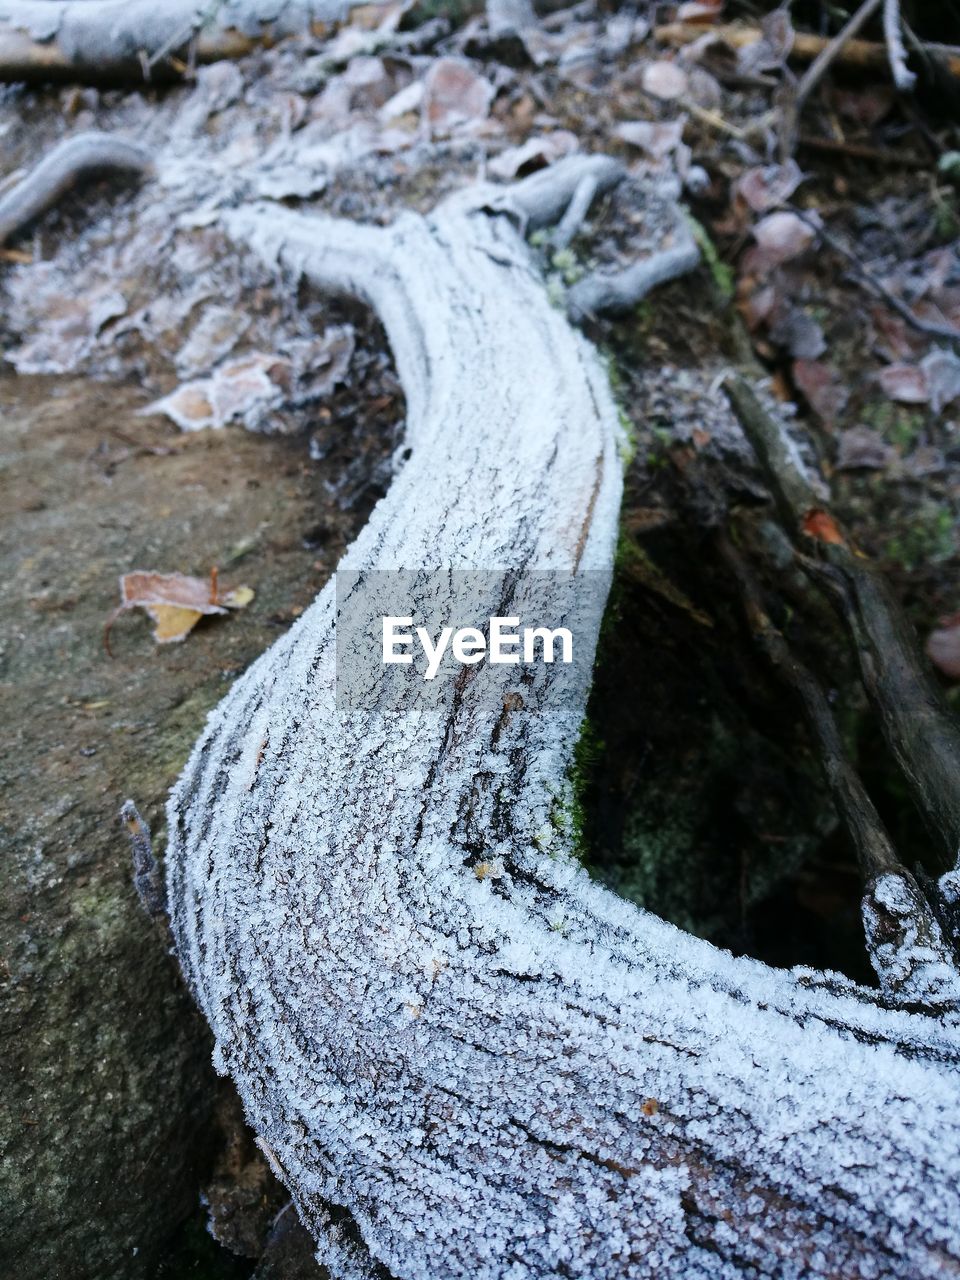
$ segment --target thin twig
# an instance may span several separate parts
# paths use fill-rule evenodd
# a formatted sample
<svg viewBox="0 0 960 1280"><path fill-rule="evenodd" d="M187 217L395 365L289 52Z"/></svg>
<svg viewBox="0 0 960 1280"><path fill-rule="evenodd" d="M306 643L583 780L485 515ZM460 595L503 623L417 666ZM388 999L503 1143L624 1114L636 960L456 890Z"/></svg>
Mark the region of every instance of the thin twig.
<svg viewBox="0 0 960 1280"><path fill-rule="evenodd" d="M821 766L835 804L854 845L864 882L887 872L903 873L903 869L883 822L847 756L836 720L824 690L815 676L793 653L781 631L774 625L765 608L761 591L752 571L725 531L716 537L717 549L739 583L744 607L752 633L772 666L793 689L801 701L809 724L819 743Z"/></svg>
<svg viewBox="0 0 960 1280"><path fill-rule="evenodd" d="M884 36L892 75L897 89L901 92L910 92L915 87L916 76L906 65L907 56L902 37L899 0L884 0L883 15Z"/></svg>
<svg viewBox="0 0 960 1280"><path fill-rule="evenodd" d="M856 254L828 230L808 216L803 210L786 202L782 207L793 213L814 230L826 245L845 259L853 268L859 283L879 297L907 323L921 333L955 342L960 341L960 330L950 325L926 320L916 315L908 305L862 264Z"/></svg>
<svg viewBox="0 0 960 1280"><path fill-rule="evenodd" d="M801 113L804 104L842 50L879 8L883 0L865 0L836 36L823 48L800 80L795 101L795 107L797 114Z"/></svg>
<svg viewBox="0 0 960 1280"><path fill-rule="evenodd" d="M797 140L799 147L881 164L886 166L914 170L929 170L932 164L928 158L912 154L875 147L869 145L818 137L810 134L800 133Z"/></svg>
<svg viewBox="0 0 960 1280"><path fill-rule="evenodd" d="M731 405L757 455L788 529L811 550L799 559L812 578L828 590L854 641L865 689L877 711L885 737L904 774L917 806L944 844L951 866L960 847L960 728L921 653L915 633L884 578L828 512L800 467L795 449L780 421L765 410L753 390L742 378L731 376L722 384Z"/></svg>

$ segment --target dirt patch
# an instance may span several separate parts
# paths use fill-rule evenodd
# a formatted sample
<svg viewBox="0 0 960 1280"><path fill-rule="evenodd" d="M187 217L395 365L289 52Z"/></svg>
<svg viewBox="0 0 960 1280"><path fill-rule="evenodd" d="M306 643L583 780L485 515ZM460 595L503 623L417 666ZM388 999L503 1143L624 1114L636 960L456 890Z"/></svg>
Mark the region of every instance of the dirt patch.
<svg viewBox="0 0 960 1280"><path fill-rule="evenodd" d="M3 1236L22 1277L152 1276L178 1222L199 1210L199 1188L211 1154L214 1089L209 1034L182 987L164 932L142 913L131 887L129 853L116 813L126 795L135 797L163 847L162 803L208 713L236 677L312 600L370 505L362 487L345 496L338 482L347 461L362 452L367 475L392 446L391 418L339 420L336 405L313 433L323 441L326 461L312 460L306 439L255 436L236 428L184 436L159 417L138 417L146 396L136 387L46 378L0 378L3 472L0 478L4 590L0 599L0 658L7 739L0 765L0 874L4 911L0 928L0 1041L3 1045ZM214 564L228 583L249 583L257 597L244 612L204 620L183 644L157 647L146 616L128 613L114 626L111 661L101 643L105 621L118 599L117 575L138 567L205 575Z"/></svg>

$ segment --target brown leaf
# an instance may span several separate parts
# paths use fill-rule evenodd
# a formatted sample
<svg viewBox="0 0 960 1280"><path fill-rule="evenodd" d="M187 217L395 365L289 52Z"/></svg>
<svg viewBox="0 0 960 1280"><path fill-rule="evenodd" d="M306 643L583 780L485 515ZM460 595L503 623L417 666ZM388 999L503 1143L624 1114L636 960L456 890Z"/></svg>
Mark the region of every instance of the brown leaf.
<svg viewBox="0 0 960 1280"><path fill-rule="evenodd" d="M840 433L836 466L837 470L882 469L888 466L896 457L896 450L875 431L863 426L858 426Z"/></svg>
<svg viewBox="0 0 960 1280"><path fill-rule="evenodd" d="M108 621L104 636L105 646L110 653L109 634L115 620L122 612L139 607L147 612L155 624L154 638L157 643L181 642L203 615L226 613L229 608L243 608L255 595L249 587L241 587L225 593L220 590L215 568L207 580L177 573L165 574L149 571L135 571L122 575L119 581L121 602Z"/></svg>
<svg viewBox="0 0 960 1280"><path fill-rule="evenodd" d="M433 61L425 77L422 107L423 117L431 133L435 134L449 132L458 125L486 118L494 93L492 84L474 71L467 62L447 57Z"/></svg>
<svg viewBox="0 0 960 1280"><path fill-rule="evenodd" d="M791 159L786 163L753 167L745 171L736 184L735 190L755 213L764 213L789 199L803 179L803 173L795 160Z"/></svg>
<svg viewBox="0 0 960 1280"><path fill-rule="evenodd" d="M879 382L887 397L897 402L907 404L924 404L930 400L930 392L926 375L923 369L917 366L899 363L889 365L879 372Z"/></svg>
<svg viewBox="0 0 960 1280"><path fill-rule="evenodd" d="M674 120L661 122L641 121L630 121L619 124L614 130L615 136L626 142L643 150L655 160L661 160L673 151L681 142L687 116L681 116Z"/></svg>
<svg viewBox="0 0 960 1280"><path fill-rule="evenodd" d="M960 680L960 612L940 619L938 628L930 633L926 646L926 652L932 663L945 675L954 680Z"/></svg>
<svg viewBox="0 0 960 1280"><path fill-rule="evenodd" d="M650 96L663 100L671 100L680 97L687 91L688 78L684 70L672 61L661 60L647 64L644 68L641 78L641 87Z"/></svg>
<svg viewBox="0 0 960 1280"><path fill-rule="evenodd" d="M522 145L506 149L489 162L488 167L490 173L505 180L526 175L546 167L563 157L576 151L580 145L574 133L564 130L557 130L548 134L531 137Z"/></svg>
<svg viewBox="0 0 960 1280"><path fill-rule="evenodd" d="M833 423L842 412L849 398L849 393L836 371L829 365L816 360L797 359L792 368L794 382L816 414L827 424Z"/></svg>
<svg viewBox="0 0 960 1280"><path fill-rule="evenodd" d="M921 366L929 392L930 403L935 413L940 413L945 406L951 403L960 396L960 359L952 352L941 348L929 353L921 362Z"/></svg>
<svg viewBox="0 0 960 1280"><path fill-rule="evenodd" d="M721 17L724 5L724 0L688 0L678 6L675 21L684 23L705 25L714 23Z"/></svg>
<svg viewBox="0 0 960 1280"><path fill-rule="evenodd" d="M812 316L798 307L788 305L778 311L769 328L769 338L778 346L786 348L792 358L813 361L820 357L828 348L821 328Z"/></svg>
<svg viewBox="0 0 960 1280"><path fill-rule="evenodd" d="M771 265L777 265L795 258L809 248L815 237L814 229L796 214L788 211L781 211L770 214L757 223L753 230L754 237Z"/></svg>
<svg viewBox="0 0 960 1280"><path fill-rule="evenodd" d="M802 527L804 534L822 542L835 545L845 545L845 540L835 520L829 512L819 509L812 509L805 516Z"/></svg>

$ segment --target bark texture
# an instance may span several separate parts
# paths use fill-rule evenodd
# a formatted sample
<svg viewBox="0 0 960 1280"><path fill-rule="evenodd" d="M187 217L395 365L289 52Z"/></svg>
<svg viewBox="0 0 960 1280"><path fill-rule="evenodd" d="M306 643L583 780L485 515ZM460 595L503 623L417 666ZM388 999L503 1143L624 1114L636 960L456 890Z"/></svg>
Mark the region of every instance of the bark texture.
<svg viewBox="0 0 960 1280"><path fill-rule="evenodd" d="M445 1279L449 1277L944 1276L960 1272L959 1039L955 1022L890 1007L836 975L779 972L720 953L591 883L576 860L565 807L583 697L543 666L521 687L507 666L499 699L468 678L437 704L422 698L416 680L358 710L335 705L337 603L331 583L292 630L244 675L212 718L169 802L168 890L179 959L216 1038L215 1063L235 1078L249 1115L335 1275ZM227 214L227 229L290 274L369 300L386 327L408 398L408 460L340 566L344 571L413 570L411 614L436 606L438 568L488 569L491 613L514 607L533 567L580 575L610 571L616 543L621 470L619 421L600 359L548 301L514 218L495 214L490 193L469 191L425 218L410 214L381 229L262 207ZM579 160L537 178L536 217L557 218L586 175ZM507 206L528 214L528 187L519 186Z"/></svg>

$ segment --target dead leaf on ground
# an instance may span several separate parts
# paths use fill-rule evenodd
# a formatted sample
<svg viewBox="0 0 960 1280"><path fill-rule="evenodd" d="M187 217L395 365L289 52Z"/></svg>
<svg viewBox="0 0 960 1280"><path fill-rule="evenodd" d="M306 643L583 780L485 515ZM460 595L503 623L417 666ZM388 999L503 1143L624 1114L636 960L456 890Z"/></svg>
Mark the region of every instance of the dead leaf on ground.
<svg viewBox="0 0 960 1280"><path fill-rule="evenodd" d="M960 680L960 612L939 619L939 626L929 634L926 646L926 653L936 668L952 680Z"/></svg>
<svg viewBox="0 0 960 1280"><path fill-rule="evenodd" d="M803 180L804 175L796 161L791 159L784 164L779 164L756 166L745 171L735 185L735 191L755 213L765 213L789 199Z"/></svg>
<svg viewBox="0 0 960 1280"><path fill-rule="evenodd" d="M785 9L778 9L761 19L761 38L738 49L737 60L741 74L750 75L779 70L784 67L794 42L794 32L789 14Z"/></svg>
<svg viewBox="0 0 960 1280"><path fill-rule="evenodd" d="M919 366L897 363L888 366L881 370L878 376L881 387L888 398L899 403L910 404L926 404L930 398L930 391L924 370Z"/></svg>
<svg viewBox="0 0 960 1280"><path fill-rule="evenodd" d="M896 457L896 450L875 431L865 426L858 426L840 433L839 437L836 469L841 471L856 470L876 470L886 468Z"/></svg>
<svg viewBox="0 0 960 1280"><path fill-rule="evenodd" d="M425 77L422 102L423 119L430 132L435 135L448 132L459 125L483 119L487 116L494 94L493 84L475 71L466 61L445 57L433 61Z"/></svg>
<svg viewBox="0 0 960 1280"><path fill-rule="evenodd" d="M643 70L641 78L641 87L650 96L663 100L672 100L682 96L688 89L688 76L675 62L663 60L648 64Z"/></svg>
<svg viewBox="0 0 960 1280"><path fill-rule="evenodd" d="M793 381L816 414L828 425L833 423L843 411L849 399L848 388L835 369L830 365L817 360L797 359L792 366Z"/></svg>
<svg viewBox="0 0 960 1280"><path fill-rule="evenodd" d="M107 653L111 653L109 639L114 622L120 614L134 608L143 608L154 622L154 639L159 644L183 641L202 616L225 613L230 609L245 608L254 597L254 590L246 585L225 592L220 589L217 572L215 568L208 579L203 579L177 573L165 574L152 571L132 571L119 577L121 602L111 615L105 628L104 642Z"/></svg>
<svg viewBox="0 0 960 1280"><path fill-rule="evenodd" d="M770 214L757 223L753 230L754 237L770 265L778 265L797 257L809 248L815 237L815 231L807 222L796 214L788 211L778 211Z"/></svg>
<svg viewBox="0 0 960 1280"><path fill-rule="evenodd" d="M827 351L827 344L820 326L812 316L800 308L788 304L778 310L769 326L769 337L776 345L785 348L793 359L814 361Z"/></svg>
<svg viewBox="0 0 960 1280"><path fill-rule="evenodd" d="M845 540L833 516L827 511L820 509L811 509L804 518L802 527L804 534L824 543L835 545L845 545Z"/></svg>
<svg viewBox="0 0 960 1280"><path fill-rule="evenodd" d="M960 396L960 360L953 352L943 349L938 349L929 353L920 363L927 385L931 407L937 413Z"/></svg>
<svg viewBox="0 0 960 1280"><path fill-rule="evenodd" d="M578 150L579 142L574 133L564 130L557 130L548 134L531 137L522 145L506 149L489 162L488 169L494 176L505 180L526 175L546 167L563 157Z"/></svg>
<svg viewBox="0 0 960 1280"><path fill-rule="evenodd" d="M141 415L163 413L184 431L221 428L231 421L241 421L251 431L262 428L273 411L301 395L326 396L345 376L354 352L354 332L351 325L330 326L320 338L287 343L288 355L254 352L224 362L208 377L184 383L168 395L140 410Z"/></svg>
<svg viewBox="0 0 960 1280"><path fill-rule="evenodd" d="M618 125L614 130L614 136L644 151L655 160L661 160L674 151L681 142L687 117L681 116L674 120L661 122L641 121L629 121Z"/></svg>
<svg viewBox="0 0 960 1280"><path fill-rule="evenodd" d="M687 0L679 5L676 15L676 22L694 24L711 24L717 21L722 15L725 0Z"/></svg>

